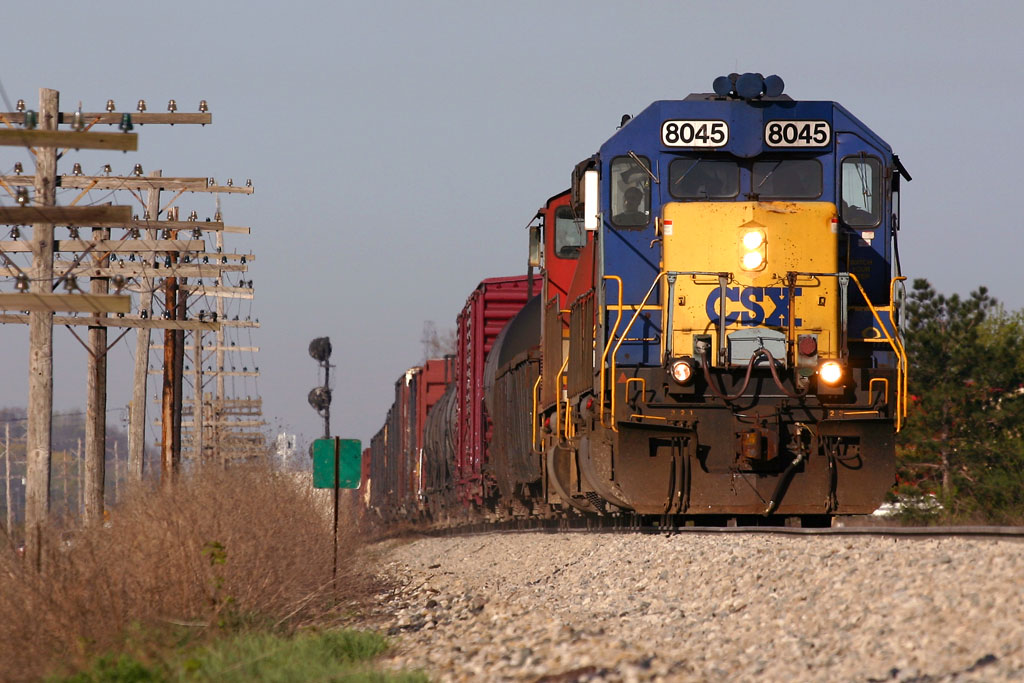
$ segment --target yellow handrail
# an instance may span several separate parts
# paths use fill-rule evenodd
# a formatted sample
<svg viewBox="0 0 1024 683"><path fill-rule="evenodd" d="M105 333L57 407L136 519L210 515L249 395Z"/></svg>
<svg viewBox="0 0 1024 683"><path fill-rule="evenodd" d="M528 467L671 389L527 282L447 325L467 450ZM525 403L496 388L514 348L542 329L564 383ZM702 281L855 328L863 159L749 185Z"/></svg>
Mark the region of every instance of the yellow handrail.
<svg viewBox="0 0 1024 683"><path fill-rule="evenodd" d="M849 272L849 277L854 281L879 327L886 339L897 355L897 385L896 432L902 428L902 418L906 416L907 368L908 363L905 350L897 334L895 337L890 334L855 273ZM895 325L892 315L890 309L890 320Z"/></svg>
<svg viewBox="0 0 1024 683"><path fill-rule="evenodd" d="M606 426L603 419L604 415L605 370L609 350L611 342L609 341L602 356L600 368L600 392L598 397L599 403L599 421L603 428ZM614 275L605 275L603 279L616 281L618 285L618 292L617 315L616 322L609 340L613 339L617 333L622 317L622 298L623 282L620 276ZM600 316L604 317L605 311L601 311Z"/></svg>
<svg viewBox="0 0 1024 683"><path fill-rule="evenodd" d="M555 381L556 391L556 421L555 425L557 430L561 430L561 406L562 376L566 369L569 361L569 356L567 355L560 369L556 375Z"/></svg>
<svg viewBox="0 0 1024 683"><path fill-rule="evenodd" d="M539 418L538 411L538 391L543 375L539 375L533 386L532 399L531 430L531 451L538 456L543 454L541 449L537 448L537 427Z"/></svg>
<svg viewBox="0 0 1024 683"><path fill-rule="evenodd" d="M894 318L896 304L895 293L896 282L901 282L906 280L907 276L898 276L893 278L890 287L890 321L892 322L895 332L898 332L896 320ZM908 379L904 376L902 400L903 410L903 416L905 417L907 413L908 399ZM900 335L898 333L894 336L899 345L900 351L903 355L904 359L904 375L909 371L909 365Z"/></svg>
<svg viewBox="0 0 1024 683"><path fill-rule="evenodd" d="M627 325L623 334L619 339L611 353L611 375L614 380L616 365L616 356L620 347L632 326L643 311L654 290L660 281L667 273L663 271L656 276L650 288L644 298L636 308L633 316ZM618 431L615 421L616 393L613 387L611 394L611 405L610 410L611 418L611 428L614 432ZM605 357L602 360L602 372L609 352L606 347ZM602 380L602 405L603 403L603 386L604 384ZM609 339L609 348L611 344L611 339Z"/></svg>
<svg viewBox="0 0 1024 683"><path fill-rule="evenodd" d="M887 398L889 382L887 378L881 377L872 378L869 382L869 401L873 395L874 390L873 388L876 382L883 383L882 394L883 398Z"/></svg>
<svg viewBox="0 0 1024 683"><path fill-rule="evenodd" d="M625 386L626 395L628 396L629 386L631 383L638 382L641 384L641 400L645 396L646 390L646 380L641 377L639 378L631 378L627 379Z"/></svg>

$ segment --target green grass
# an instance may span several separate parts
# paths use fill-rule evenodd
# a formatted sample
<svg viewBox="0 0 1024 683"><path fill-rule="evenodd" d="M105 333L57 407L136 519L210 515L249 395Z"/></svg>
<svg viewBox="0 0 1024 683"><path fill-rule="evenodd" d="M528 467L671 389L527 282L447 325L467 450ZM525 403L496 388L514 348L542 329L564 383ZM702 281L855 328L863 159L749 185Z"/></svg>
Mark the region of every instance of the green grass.
<svg viewBox="0 0 1024 683"><path fill-rule="evenodd" d="M199 648L170 655L167 661L149 665L125 654L117 658L109 656L97 659L91 668L63 680L67 683L134 683L184 681L215 681L227 683L257 681L280 682L305 681L345 681L375 683L416 683L429 681L422 673L384 673L373 670L371 660L387 650L388 644L385 638L374 633L349 630L333 630L302 633L288 638L265 633L249 633L224 638Z"/></svg>

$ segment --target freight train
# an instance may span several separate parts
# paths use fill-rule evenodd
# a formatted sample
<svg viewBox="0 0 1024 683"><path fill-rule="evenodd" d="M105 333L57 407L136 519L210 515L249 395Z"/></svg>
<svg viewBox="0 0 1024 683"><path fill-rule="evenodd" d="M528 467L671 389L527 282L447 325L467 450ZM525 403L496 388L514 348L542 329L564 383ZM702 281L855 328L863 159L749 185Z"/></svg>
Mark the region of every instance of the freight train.
<svg viewBox="0 0 1024 683"><path fill-rule="evenodd" d="M818 525L840 515L872 513L894 483L894 438L907 413L907 361L901 331L904 290L897 248L900 182L911 177L887 143L836 101L794 101L779 77L747 73L715 78L712 92L655 102L634 117L626 117L597 153L572 167L570 188L547 200L531 225L527 273L482 281L459 316L456 353L411 369L397 381L395 403L367 451L362 500L370 516L388 521L413 518L639 515L682 520L768 520Z"/></svg>

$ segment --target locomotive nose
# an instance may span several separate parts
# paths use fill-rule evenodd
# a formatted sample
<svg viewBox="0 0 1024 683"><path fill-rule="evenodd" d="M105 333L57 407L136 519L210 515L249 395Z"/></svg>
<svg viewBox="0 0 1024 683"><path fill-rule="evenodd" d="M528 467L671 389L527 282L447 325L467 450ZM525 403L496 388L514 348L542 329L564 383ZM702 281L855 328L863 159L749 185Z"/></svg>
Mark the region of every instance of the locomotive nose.
<svg viewBox="0 0 1024 683"><path fill-rule="evenodd" d="M663 233L664 296L672 329L665 332L666 359L690 355L700 360L709 355L712 367L749 365L754 351L765 348L774 360L789 368L798 364L796 344L800 335L813 336L818 358L839 357L839 282L834 275L838 269L838 236L835 228L836 206L827 202L682 202L665 204L663 223L673 227ZM710 355L699 351L708 346Z"/></svg>

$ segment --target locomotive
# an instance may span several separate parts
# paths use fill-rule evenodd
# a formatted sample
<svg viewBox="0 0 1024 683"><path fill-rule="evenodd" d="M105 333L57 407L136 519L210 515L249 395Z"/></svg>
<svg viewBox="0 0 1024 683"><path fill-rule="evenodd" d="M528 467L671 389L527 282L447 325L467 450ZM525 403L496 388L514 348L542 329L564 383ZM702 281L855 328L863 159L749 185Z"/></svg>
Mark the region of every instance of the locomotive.
<svg viewBox="0 0 1024 683"><path fill-rule="evenodd" d="M487 280L474 292L458 321L459 350L445 362L447 389L427 407L415 380L429 368L414 368L400 380L389 420L369 448L369 506L385 518L475 510L501 515L635 515L679 519L781 519L817 525L839 515L872 513L895 482L894 437L907 413L907 363L901 328L904 291L897 248L900 180L911 178L888 144L837 102L792 100L779 77L748 73L715 78L712 91L653 103L634 117L627 117L597 152L572 168L570 188L546 201L531 226L527 275ZM414 426L399 419L412 402L428 411Z"/></svg>

